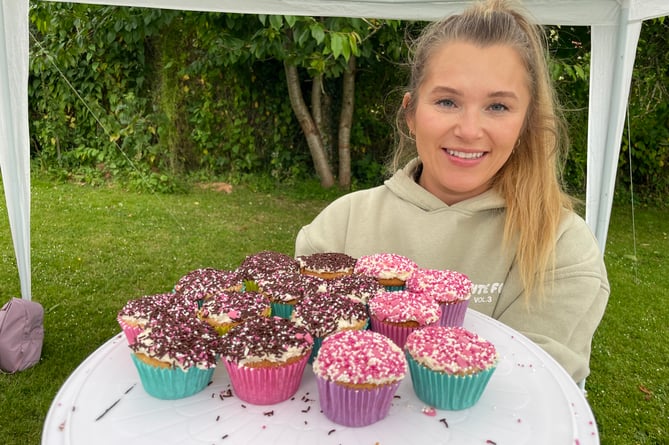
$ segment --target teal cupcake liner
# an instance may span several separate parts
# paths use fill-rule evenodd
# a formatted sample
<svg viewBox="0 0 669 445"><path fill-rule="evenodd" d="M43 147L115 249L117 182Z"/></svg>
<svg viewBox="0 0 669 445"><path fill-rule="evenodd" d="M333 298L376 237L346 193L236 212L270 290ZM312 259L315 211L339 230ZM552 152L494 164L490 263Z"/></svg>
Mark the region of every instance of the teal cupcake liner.
<svg viewBox="0 0 669 445"><path fill-rule="evenodd" d="M195 394L201 391L208 385L212 378L215 368L203 369L195 367L185 370L178 368L164 368L156 367L144 362L132 354L131 356L140 377L140 380L145 391L150 395L158 399L171 400L184 398Z"/></svg>
<svg viewBox="0 0 669 445"><path fill-rule="evenodd" d="M313 339L314 341L313 348L309 358L308 361L309 364L312 364L318 354L318 352L322 344L324 338L322 337L314 337ZM364 326L359 330L365 330L369 329L370 322L367 319Z"/></svg>
<svg viewBox="0 0 669 445"><path fill-rule="evenodd" d="M290 319L295 305L279 303L271 302L271 315L286 319Z"/></svg>
<svg viewBox="0 0 669 445"><path fill-rule="evenodd" d="M314 339L313 348L309 357L308 362L309 364L313 364L313 362L317 356L320 348L322 344L323 338L319 337L314 337Z"/></svg>
<svg viewBox="0 0 669 445"><path fill-rule="evenodd" d="M385 290L389 292L400 291L405 290L405 285L400 285L402 286L384 286Z"/></svg>
<svg viewBox="0 0 669 445"><path fill-rule="evenodd" d="M493 367L475 374L465 376L451 375L441 372L432 370L418 363L410 354L406 352L414 392L421 401L437 409L448 410L461 410L469 408L476 404L482 395L490 379L496 368Z"/></svg>

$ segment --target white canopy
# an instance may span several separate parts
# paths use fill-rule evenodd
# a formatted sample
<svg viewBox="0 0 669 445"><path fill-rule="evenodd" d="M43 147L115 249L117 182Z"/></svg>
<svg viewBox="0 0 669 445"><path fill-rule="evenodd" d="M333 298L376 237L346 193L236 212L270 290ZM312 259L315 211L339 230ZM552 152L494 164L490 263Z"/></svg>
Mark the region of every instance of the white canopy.
<svg viewBox="0 0 669 445"><path fill-rule="evenodd" d="M592 30L586 202L586 221L593 231L603 252L609 224L618 158L635 55L642 21L651 18L669 15L669 0L525 0L524 4L542 24L590 26ZM29 0L0 0L0 145L0 163L23 298L31 299L30 250L30 190L27 86L29 54L28 35L28 18ZM360 17L417 20L432 20L462 10L471 0L194 0L67 0L68 2L203 11L292 15Z"/></svg>

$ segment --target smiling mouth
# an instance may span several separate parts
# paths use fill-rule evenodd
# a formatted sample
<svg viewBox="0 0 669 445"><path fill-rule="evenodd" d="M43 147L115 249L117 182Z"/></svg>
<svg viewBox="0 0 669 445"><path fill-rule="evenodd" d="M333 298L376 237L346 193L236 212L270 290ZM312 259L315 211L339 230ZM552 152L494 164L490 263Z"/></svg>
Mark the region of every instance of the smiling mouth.
<svg viewBox="0 0 669 445"><path fill-rule="evenodd" d="M464 152L446 149L446 152L451 156L457 157L463 159L478 159L482 157L485 153L483 152L478 152L474 153L468 152Z"/></svg>

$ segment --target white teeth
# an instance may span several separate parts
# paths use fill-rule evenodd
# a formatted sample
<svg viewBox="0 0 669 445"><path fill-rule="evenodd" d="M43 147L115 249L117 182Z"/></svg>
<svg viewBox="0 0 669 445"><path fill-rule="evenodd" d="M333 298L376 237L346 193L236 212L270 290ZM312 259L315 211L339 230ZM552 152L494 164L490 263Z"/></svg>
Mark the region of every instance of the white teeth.
<svg viewBox="0 0 669 445"><path fill-rule="evenodd" d="M449 155L465 159L477 159L483 156L483 152L474 153L462 152L451 150L446 150Z"/></svg>

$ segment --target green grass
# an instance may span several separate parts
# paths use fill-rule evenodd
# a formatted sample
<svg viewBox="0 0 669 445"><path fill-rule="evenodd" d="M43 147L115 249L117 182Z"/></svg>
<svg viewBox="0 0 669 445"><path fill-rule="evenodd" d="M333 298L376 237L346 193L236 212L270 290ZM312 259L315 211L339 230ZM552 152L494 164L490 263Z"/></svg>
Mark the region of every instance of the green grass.
<svg viewBox="0 0 669 445"><path fill-rule="evenodd" d="M669 330L669 210L636 207L633 221L631 206L614 206L605 255L612 291L607 311L594 339L591 362L592 376L587 380L588 398L596 416L603 444L669 444L669 345L667 341Z"/></svg>
<svg viewBox="0 0 669 445"><path fill-rule="evenodd" d="M233 268L248 254L267 249L293 254L293 240L299 227L311 220L337 192L324 193L308 187L270 192L239 187L229 194L199 189L178 196L131 193L115 188L94 188L32 179L32 298L44 305L46 334L40 365L14 375L0 375L0 444L40 444L43 421L59 388L78 364L119 330L114 316L127 299L169 290L180 276L198 267ZM636 208L636 252L632 236L630 206L616 205L613 212L606 258L613 290L605 318L594 339L591 376L587 380L588 397L599 425L603 444L662 444L669 438L667 359L669 353L667 340L669 313L668 209ZM21 294L4 200L0 200L0 302Z"/></svg>

